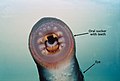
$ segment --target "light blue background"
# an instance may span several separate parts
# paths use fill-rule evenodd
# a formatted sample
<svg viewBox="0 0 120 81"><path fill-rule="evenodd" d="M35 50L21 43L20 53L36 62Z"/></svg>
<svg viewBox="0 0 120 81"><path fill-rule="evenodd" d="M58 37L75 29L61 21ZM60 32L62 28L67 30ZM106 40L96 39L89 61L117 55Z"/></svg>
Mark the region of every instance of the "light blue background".
<svg viewBox="0 0 120 81"><path fill-rule="evenodd" d="M74 34L86 32L90 29L105 29L107 30L106 34L108 35L102 37L86 35L78 37L75 38L76 42L76 47L77 53L76 53L80 66L83 72L89 66L94 63L95 60L100 60L101 62L102 63L96 65L90 70L84 74L85 78L86 81L120 81L120 27L120 1L118 0L0 0L0 81L39 81L38 76L37 69L28 49L28 37L31 29L34 24L41 18L45 16L50 16L59 18L63 20L70 28Z"/></svg>

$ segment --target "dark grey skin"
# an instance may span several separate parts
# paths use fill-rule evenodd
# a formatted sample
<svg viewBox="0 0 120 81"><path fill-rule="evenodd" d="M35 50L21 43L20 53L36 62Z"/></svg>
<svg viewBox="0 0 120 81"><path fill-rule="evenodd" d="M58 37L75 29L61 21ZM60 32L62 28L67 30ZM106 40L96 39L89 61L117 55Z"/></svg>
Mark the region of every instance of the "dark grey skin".
<svg viewBox="0 0 120 81"><path fill-rule="evenodd" d="M29 48L32 56L35 62L38 69L39 77L40 81L84 81L84 77L79 67L78 62L76 58L75 51L75 41L72 33L68 26L62 21L56 18L46 17L47 18L43 18L36 23L33 27L30 34L29 39ZM39 32L40 36L38 34ZM38 41L38 43L35 42ZM51 31L50 29L51 27ZM40 43L39 41L40 39ZM61 42L62 40L62 44Z"/></svg>

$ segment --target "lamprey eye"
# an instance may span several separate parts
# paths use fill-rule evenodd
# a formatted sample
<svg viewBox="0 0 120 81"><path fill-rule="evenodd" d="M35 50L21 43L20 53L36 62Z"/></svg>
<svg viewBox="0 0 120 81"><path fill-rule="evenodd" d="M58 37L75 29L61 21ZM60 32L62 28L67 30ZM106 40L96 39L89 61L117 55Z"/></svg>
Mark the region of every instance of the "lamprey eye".
<svg viewBox="0 0 120 81"><path fill-rule="evenodd" d="M30 34L29 41L29 46L31 53L33 57L36 61L38 63L41 65L46 66L46 67L50 65L48 64L54 65L59 63L57 62L62 62L66 60L66 59L71 57L73 53L74 45L74 38L70 30L66 24L60 20L55 18L43 18L40 20L34 25L32 30Z"/></svg>

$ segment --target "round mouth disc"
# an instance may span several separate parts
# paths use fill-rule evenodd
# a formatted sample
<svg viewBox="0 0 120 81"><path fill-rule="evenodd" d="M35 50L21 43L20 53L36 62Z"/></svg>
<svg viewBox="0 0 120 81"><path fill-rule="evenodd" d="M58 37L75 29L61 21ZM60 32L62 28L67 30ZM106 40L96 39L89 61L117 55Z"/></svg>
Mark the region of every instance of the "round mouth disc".
<svg viewBox="0 0 120 81"><path fill-rule="evenodd" d="M41 64L39 65L48 66L50 64L54 64L62 62L66 60L71 57L72 57L74 50L74 39L73 35L71 31L66 24L62 21L58 19L54 18L46 17L48 18L43 18L36 23L33 27L30 34L29 39L29 48L33 57L37 63Z"/></svg>

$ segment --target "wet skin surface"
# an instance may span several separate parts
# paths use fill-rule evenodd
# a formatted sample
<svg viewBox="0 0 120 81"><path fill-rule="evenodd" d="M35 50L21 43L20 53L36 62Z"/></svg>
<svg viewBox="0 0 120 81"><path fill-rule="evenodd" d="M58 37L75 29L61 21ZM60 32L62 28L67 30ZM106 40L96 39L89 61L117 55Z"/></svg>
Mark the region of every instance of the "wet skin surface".
<svg viewBox="0 0 120 81"><path fill-rule="evenodd" d="M30 34L29 39L29 47L31 54L32 55L35 62L37 66L40 79L40 81L84 81L83 75L81 71L80 70L75 54L75 41L72 33L68 26L62 21L58 19L54 18L46 17L48 18L43 18L36 23L33 27Z"/></svg>

